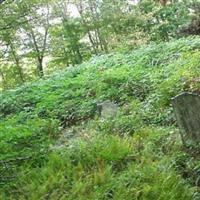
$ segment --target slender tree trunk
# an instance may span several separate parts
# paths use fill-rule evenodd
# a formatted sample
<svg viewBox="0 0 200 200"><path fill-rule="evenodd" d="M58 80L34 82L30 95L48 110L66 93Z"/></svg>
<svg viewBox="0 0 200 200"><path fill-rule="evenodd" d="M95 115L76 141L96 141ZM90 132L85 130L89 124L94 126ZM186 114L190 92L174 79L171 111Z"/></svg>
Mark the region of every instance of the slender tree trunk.
<svg viewBox="0 0 200 200"><path fill-rule="evenodd" d="M88 27L88 23L85 19L84 15L83 14L83 10L82 5L76 4L77 9L81 17L82 24L84 27L87 33L89 39L92 46L92 48L95 54L98 54L98 44L96 44L96 42L94 40L90 31L90 28Z"/></svg>
<svg viewBox="0 0 200 200"><path fill-rule="evenodd" d="M3 90L7 89L6 83L6 79L2 70L0 68L0 75L2 79L2 84Z"/></svg>
<svg viewBox="0 0 200 200"><path fill-rule="evenodd" d="M105 39L101 34L99 28L97 28L97 32L99 40L102 50L106 53L108 53L108 49L107 42L106 43Z"/></svg>
<svg viewBox="0 0 200 200"><path fill-rule="evenodd" d="M69 67L70 66L68 53L64 47L63 50L65 57L65 62L67 67ZM66 55L67 55L67 56L66 57Z"/></svg>
<svg viewBox="0 0 200 200"><path fill-rule="evenodd" d="M19 75L21 81L23 84L25 80L24 79L24 74L22 69L19 63L19 59L17 57L16 59L16 64Z"/></svg>
<svg viewBox="0 0 200 200"><path fill-rule="evenodd" d="M18 56L15 51L15 49L11 41L10 42L10 46L12 55L16 65L17 69L20 79L21 83L24 83L24 77L23 70L20 65L20 62Z"/></svg>
<svg viewBox="0 0 200 200"><path fill-rule="evenodd" d="M93 50L96 55L98 54L98 43L96 42L95 41L93 38L89 28L87 24L87 23L82 15L83 14L79 14L81 15L82 22L87 32L88 37L92 46Z"/></svg>
<svg viewBox="0 0 200 200"><path fill-rule="evenodd" d="M108 47L104 37L103 37L101 33L99 23L100 25L100 16L98 10L98 4L94 1L88 0L90 1L88 1L91 14L93 24L95 28L95 33L97 34L95 34L97 38L97 40L102 51L106 52L107 54L108 52Z"/></svg>
<svg viewBox="0 0 200 200"><path fill-rule="evenodd" d="M37 63L38 61L37 66L38 74L40 78L44 76L43 63L44 56L47 46L46 48L47 44L47 40L49 27L49 21L45 29L45 33L44 35L42 48L39 48L39 44L36 39L36 36L31 26L30 29L30 33L31 33L30 35L32 39L35 50L37 53Z"/></svg>
<svg viewBox="0 0 200 200"><path fill-rule="evenodd" d="M44 76L43 65L43 58L38 58L37 68L39 77L42 78Z"/></svg>
<svg viewBox="0 0 200 200"><path fill-rule="evenodd" d="M74 49L76 60L76 64L80 64L82 61L82 56L78 47L75 51Z"/></svg>
<svg viewBox="0 0 200 200"><path fill-rule="evenodd" d="M98 53L98 49L96 44L93 40L92 36L89 29L88 28L87 32L90 42L91 43L95 54L97 55ZM86 26L87 26L87 25L86 24Z"/></svg>

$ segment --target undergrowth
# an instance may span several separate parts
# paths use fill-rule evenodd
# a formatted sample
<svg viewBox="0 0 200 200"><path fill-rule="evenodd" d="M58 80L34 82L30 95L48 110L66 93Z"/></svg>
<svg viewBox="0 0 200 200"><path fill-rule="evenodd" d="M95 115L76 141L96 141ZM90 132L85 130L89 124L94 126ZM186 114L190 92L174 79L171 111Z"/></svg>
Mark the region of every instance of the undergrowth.
<svg viewBox="0 0 200 200"><path fill-rule="evenodd" d="M198 37L178 40L157 45L150 45L130 52L105 55L95 57L90 61L74 68L70 68L64 71L60 71L35 83L30 83L14 90L3 92L0 96L0 178L0 199L92 199L129 199L148 200L152 199L169 200L187 200L200 199L199 187L200 183L199 169L200 163L198 155L192 155L183 149L177 130L170 99L183 91L200 93L200 82L198 78L200 74L200 55L199 51L200 45L200 39ZM106 119L101 119L97 112L97 104L105 100L109 100L118 104L119 110L116 118ZM59 139L64 135L68 135L65 140L58 144Z"/></svg>

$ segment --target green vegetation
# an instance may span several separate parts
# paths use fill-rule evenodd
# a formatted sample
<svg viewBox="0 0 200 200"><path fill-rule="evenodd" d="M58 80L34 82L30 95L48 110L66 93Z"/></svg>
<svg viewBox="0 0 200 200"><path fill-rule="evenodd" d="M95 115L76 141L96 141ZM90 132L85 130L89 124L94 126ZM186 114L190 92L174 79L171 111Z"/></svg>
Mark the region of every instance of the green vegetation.
<svg viewBox="0 0 200 200"><path fill-rule="evenodd" d="M7 199L79 199L85 200L108 199L169 200L200 200L199 181L199 170L200 162L196 153L183 149L171 108L170 99L182 91L192 91L198 93L200 89L199 79L200 73L200 55L199 51L200 43L200 37L189 37L187 38L143 46L132 51L116 53L93 57L90 61L78 66L55 72L50 76L33 83L27 83L20 87L13 90L3 92L0 97L0 173L0 199ZM119 112L115 118L101 119L98 115L96 105L105 100L110 100L119 104Z"/></svg>
<svg viewBox="0 0 200 200"><path fill-rule="evenodd" d="M183 146L180 136L170 99L182 92L192 92L200 95L200 0L55 0L0 0L0 155L0 200L46 200L154 200L200 200L200 150L198 145ZM102 116L100 105L106 102L114 102L118 109L116 116L106 117Z"/></svg>
<svg viewBox="0 0 200 200"><path fill-rule="evenodd" d="M98 0L22 0L13 2L13 0L0 0L0 90L5 90L15 88L29 81L33 81L46 75L53 71L80 64L88 60L95 55L99 55L122 51L128 51L153 42L158 43L175 39L180 38L186 35L199 35L199 12L200 4L199 0Z"/></svg>

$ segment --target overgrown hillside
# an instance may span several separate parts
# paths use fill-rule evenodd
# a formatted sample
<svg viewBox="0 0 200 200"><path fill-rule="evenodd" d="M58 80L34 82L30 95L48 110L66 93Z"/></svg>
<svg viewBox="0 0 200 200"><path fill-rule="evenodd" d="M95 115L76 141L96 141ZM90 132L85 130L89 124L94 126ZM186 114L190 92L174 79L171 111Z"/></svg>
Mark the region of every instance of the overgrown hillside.
<svg viewBox="0 0 200 200"><path fill-rule="evenodd" d="M131 52L112 54L95 57L86 63L54 74L44 80L29 84L11 91L2 92L0 99L0 199L64 199L79 200L114 199L119 200L123 199L148 200L200 200L200 177L199 172L200 166L199 155L183 149L176 125L170 102L171 98L184 91L200 92L200 37L176 40L168 43L145 46ZM102 119L97 112L97 104L106 100L114 101L120 108L116 118Z"/></svg>

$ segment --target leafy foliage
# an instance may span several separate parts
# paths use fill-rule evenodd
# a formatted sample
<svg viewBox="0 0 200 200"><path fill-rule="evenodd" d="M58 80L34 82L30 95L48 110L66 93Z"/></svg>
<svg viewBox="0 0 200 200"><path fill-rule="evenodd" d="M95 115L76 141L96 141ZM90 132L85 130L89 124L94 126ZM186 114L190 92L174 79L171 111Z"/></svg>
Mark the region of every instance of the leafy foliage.
<svg viewBox="0 0 200 200"><path fill-rule="evenodd" d="M54 73L45 79L34 83L29 83L17 89L3 92L0 96L0 149L1 153L0 170L2 176L0 180L2 184L0 191L1 199L86 199L161 199L186 200L199 198L198 182L199 178L199 162L194 155L183 151L179 137L174 125L174 120L170 100L176 94L183 91L192 91L198 93L200 90L198 78L200 74L199 60L200 56L199 51L200 41L199 37L175 40L167 43L153 44L145 46L128 53L113 53L92 58L89 62ZM96 105L105 100L109 100L118 104L119 110L116 118L103 119L98 116ZM15 176L11 179L11 174Z"/></svg>
<svg viewBox="0 0 200 200"><path fill-rule="evenodd" d="M101 55L109 52L124 51L137 48L139 46L153 42L169 41L175 38L179 38L183 36L179 31L184 27L191 22L191 12L196 18L198 17L197 0L178 1L180 0L168 1L141 0L134 4L127 0L105 0L101 1L97 0L75 0L71 1L61 0L57 1L53 0L25 0L14 2L8 0L1 4L0 11L0 42L2 47L0 50L1 61L0 59L0 89L5 90L21 85L28 81L32 81L39 77L42 77L52 71L76 65L88 60L94 55ZM189 33L192 28L189 27Z"/></svg>

